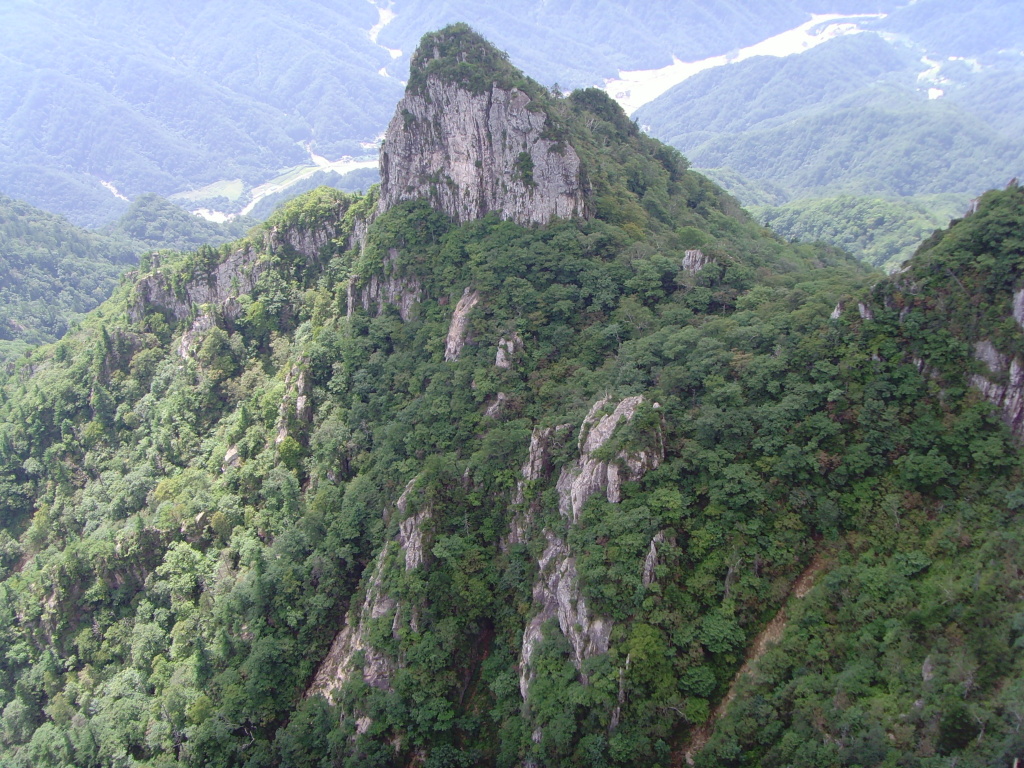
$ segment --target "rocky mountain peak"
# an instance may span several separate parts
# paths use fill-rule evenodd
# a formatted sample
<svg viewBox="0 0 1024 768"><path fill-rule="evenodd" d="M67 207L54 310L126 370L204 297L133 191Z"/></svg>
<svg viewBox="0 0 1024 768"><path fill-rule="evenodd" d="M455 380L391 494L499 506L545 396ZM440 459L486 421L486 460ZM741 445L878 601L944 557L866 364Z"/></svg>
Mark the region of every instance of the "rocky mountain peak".
<svg viewBox="0 0 1024 768"><path fill-rule="evenodd" d="M548 223L552 218L589 217L590 209L580 158L558 125L552 110L553 97L507 62L507 57L462 23L425 37L413 57L408 88L386 132L380 158L381 188L380 213L405 200L424 198L459 223L481 218L491 212L524 225Z"/></svg>

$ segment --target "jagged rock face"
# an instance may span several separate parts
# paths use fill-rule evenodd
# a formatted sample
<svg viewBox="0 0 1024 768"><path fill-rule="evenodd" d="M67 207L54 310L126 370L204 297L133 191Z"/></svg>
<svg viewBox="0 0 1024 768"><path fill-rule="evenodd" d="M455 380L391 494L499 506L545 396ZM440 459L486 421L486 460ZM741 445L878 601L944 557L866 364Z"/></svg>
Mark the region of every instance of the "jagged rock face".
<svg viewBox="0 0 1024 768"><path fill-rule="evenodd" d="M299 423L307 424L312 421L312 409L309 398L311 389L309 374L305 367L309 364L308 359L303 358L291 367L286 375L285 382L285 393L279 406L275 440L275 445L280 445L288 435L293 405L295 418Z"/></svg>
<svg viewBox="0 0 1024 768"><path fill-rule="evenodd" d="M658 466L664 457L664 449L660 435L655 435L655 444L650 449L633 452L620 452L614 461L597 460L593 454L605 445L620 423L631 421L644 399L641 395L622 400L611 413L598 417L608 403L607 399L600 400L593 406L580 431L579 444L580 456L578 460L563 470L557 484L560 512L574 523L578 522L581 510L591 496L603 490L609 502L618 503L621 499L621 482L638 480L648 471Z"/></svg>
<svg viewBox="0 0 1024 768"><path fill-rule="evenodd" d="M1013 306L1012 314L1018 326L1024 329L1024 287L1014 292L1012 308Z"/></svg>
<svg viewBox="0 0 1024 768"><path fill-rule="evenodd" d="M458 359L466 342L468 332L469 314L479 301L479 292L466 287L454 311L446 341L445 353L444 357L445 361L451 362Z"/></svg>
<svg viewBox="0 0 1024 768"><path fill-rule="evenodd" d="M520 690L525 699L532 676L530 664L537 645L543 638L542 625L551 617L557 617L559 626L571 645L573 661L578 670L587 658L607 652L613 623L611 619L592 615L580 590L575 560L570 554L567 544L549 531L545 531L548 543L538 562L542 574L533 587L533 602L541 608L528 625L523 636L520 671Z"/></svg>
<svg viewBox="0 0 1024 768"><path fill-rule="evenodd" d="M368 644L364 636L369 622L383 617L396 609L397 603L385 593L383 586L387 562L393 542L389 542L378 556L366 588L365 598L359 612L348 615L345 627L338 633L327 656L321 665L306 695L311 696L319 694L332 700L333 692L344 686L355 671L354 659L360 652L364 659L362 674L365 681L374 687L388 689L395 670L391 660Z"/></svg>
<svg viewBox="0 0 1024 768"><path fill-rule="evenodd" d="M432 205L462 224L493 212L523 225L545 224L555 217L565 218L589 216L579 157L570 145L542 137L548 119L544 112L529 110L530 96L516 89L505 90L496 86L478 95L433 76L427 78L423 93L408 93L399 103L386 134L380 157L381 192L379 211L384 212L403 200L428 199Z"/></svg>
<svg viewBox="0 0 1024 768"><path fill-rule="evenodd" d="M485 417L496 419L500 418L508 401L508 395L503 392L498 392L496 395L494 400L488 406L484 413Z"/></svg>
<svg viewBox="0 0 1024 768"><path fill-rule="evenodd" d="M579 669L587 658L607 652L613 623L609 618L592 615L581 592L574 556L563 537L550 530L544 530L547 546L538 561L540 575L533 588L533 603L538 610L524 631L520 665L520 689L525 699L533 675L530 664L537 645L543 637L542 624L556 616L560 629L571 645L574 664ZM625 398L606 414L609 399L599 400L591 409L581 427L578 439L579 458L563 469L556 486L559 494L559 510L570 527L578 522L580 511L593 494L604 491L609 502L621 502L621 479L638 480L648 471L658 466L664 458L663 439L659 430L650 437L650 448L632 452L620 451L613 461L598 460L593 454L605 446L620 425L631 421L644 401L643 396ZM517 490L516 501L523 504L525 484L541 478L550 473L548 447L553 435L564 426L535 431L532 436L529 459L520 472L523 480ZM513 542L525 539L532 514L529 509L514 519L508 540Z"/></svg>
<svg viewBox="0 0 1024 768"><path fill-rule="evenodd" d="M512 367L514 359L522 350L524 345L523 340L518 332L514 332L508 337L502 337L498 342L495 360L495 366L500 369L507 370Z"/></svg>
<svg viewBox="0 0 1024 768"><path fill-rule="evenodd" d="M402 628L403 616L398 601L389 595L387 585L396 563L403 562L406 572L424 564L429 545L424 526L433 515L429 506L401 521L395 538L387 542L367 570L371 574L367 581L364 602L358 611L351 610L346 618L345 627L338 633L326 658L322 663L305 696L323 695L329 699L358 671L354 661L359 653L363 654L362 677L368 684L381 689L389 689L395 672L401 665L389 656L374 648L366 639L369 623L393 613L391 628L392 635L396 637ZM417 480L413 479L406 487L395 505L399 515L408 515L408 500ZM407 620L411 629L418 631L417 612L414 605Z"/></svg>
<svg viewBox="0 0 1024 768"><path fill-rule="evenodd" d="M686 250L681 265L682 270L694 275L714 260L706 255L700 249Z"/></svg>
<svg viewBox="0 0 1024 768"><path fill-rule="evenodd" d="M177 349L177 354L183 359L187 359L194 356L200 341L205 332L211 330L216 324L214 319L209 313L202 313L193 322L190 328L186 329L182 336Z"/></svg>
<svg viewBox="0 0 1024 768"><path fill-rule="evenodd" d="M179 292L175 291L168 276L160 269L139 280L136 285L135 300L127 313L132 322L139 322L150 308L169 313L174 319L179 321L189 316L194 306L206 304L219 308L224 316L230 319L236 317L241 308L236 299L240 295L252 291L260 275L270 266L256 251L247 246L233 252L207 275L198 276L186 284Z"/></svg>
<svg viewBox="0 0 1024 768"><path fill-rule="evenodd" d="M426 555L426 549L424 525L432 516L432 510L428 507L414 515L407 517L400 523L397 538L398 543L405 555L405 567L407 571L417 568L424 563ZM399 513L403 515L407 514L409 494L414 486L416 480L412 480L407 486L396 505Z"/></svg>
<svg viewBox="0 0 1024 768"><path fill-rule="evenodd" d="M513 503L521 508L511 522L509 533L502 543L502 549L507 551L508 545L526 543L535 515L540 509L539 499L535 499L530 503L526 504L526 491L528 485L548 478L552 471L550 452L552 440L560 433L567 432L572 429L572 424L564 424L556 427L536 428L532 431L528 458L521 468Z"/></svg>
<svg viewBox="0 0 1024 768"><path fill-rule="evenodd" d="M658 546L665 542L665 533L662 531L656 534L652 539L645 560L642 571L642 582L645 587L648 586L656 581L655 569L658 564Z"/></svg>
<svg viewBox="0 0 1024 768"><path fill-rule="evenodd" d="M974 350L975 357L986 365L993 375L1006 383L1000 383L980 374L973 374L970 378L970 383L978 389L985 398L1000 409L1003 420L1018 440L1024 438L1024 365L1018 357L1002 354L989 341L985 340L976 343ZM1024 297L1024 290L1014 295L1014 317L1017 317L1018 296Z"/></svg>
<svg viewBox="0 0 1024 768"><path fill-rule="evenodd" d="M260 275L271 266L263 254L289 250L302 256L311 263L320 257L322 251L338 234L339 220L327 220L313 228L273 228L264 233L262 250L247 244L230 253L224 260L207 273L196 275L176 291L168 275L159 268L137 281L134 301L128 312L131 322L139 322L150 308L170 314L177 321L188 318L194 306L207 305L216 308L223 317L230 319L236 318L242 309L236 297L254 290Z"/></svg>
<svg viewBox="0 0 1024 768"><path fill-rule="evenodd" d="M383 274L372 274L364 285L358 286L354 278L349 284L347 298L347 313L350 318L356 307L360 306L369 313L379 316L387 305L395 307L403 321L407 322L411 319L415 306L422 300L423 292L421 281L417 277L410 275L398 275L398 251L392 247L385 258Z"/></svg>

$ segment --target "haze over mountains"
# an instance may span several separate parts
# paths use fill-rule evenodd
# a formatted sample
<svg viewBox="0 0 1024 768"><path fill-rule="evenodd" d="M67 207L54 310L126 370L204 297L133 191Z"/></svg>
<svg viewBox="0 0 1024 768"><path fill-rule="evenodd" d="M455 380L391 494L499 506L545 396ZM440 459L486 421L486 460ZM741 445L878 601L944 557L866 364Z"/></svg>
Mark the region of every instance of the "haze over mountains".
<svg viewBox="0 0 1024 768"><path fill-rule="evenodd" d="M889 239L859 253L875 263L892 265L907 257L918 234L966 208L966 201L988 187L1001 186L1024 170L1024 149L1020 128L1024 115L1024 18L1017 3L993 0L970 7L934 0L893 10L883 18L857 21L862 33L835 39L800 55L783 58L757 58L699 73L634 113L652 133L682 150L696 166L708 169L748 204L773 206L793 202L780 211L762 211L763 218L789 235L819 233L834 243L857 249L857 233L867 222L852 217L842 222L841 205L830 206L840 217L827 232L816 212L824 203L814 201L846 194L886 199L872 203L875 212L884 211L883 230L891 232L895 222L915 221L899 248Z"/></svg>
<svg viewBox="0 0 1024 768"><path fill-rule="evenodd" d="M454 21L467 20L547 84L568 88L601 84L627 70L643 70L730 54L806 23L812 14L858 14L848 25L886 31L886 42L872 36L841 37L801 56L784 59L758 58L706 71L644 107L636 116L653 134L692 154L698 167L728 167L745 179L782 188L781 199L846 191L906 195L932 191L976 194L1002 177L1022 151L1015 127L1023 120L1017 84L1019 57L990 58L1003 49L1020 52L1020 22L1010 0L988 0L964 16L963 9L945 0L922 0L911 7L902 0L776 0L754 3L720 0L661 7L639 2L539 3L522 0L499 4L451 1L249 3L190 0L161 7L116 0L99 8L85 0L24 0L0 8L0 191L86 225L110 221L141 193L176 194L188 208L233 213L320 170L332 184L353 168L375 166L375 147L408 70L408 56L422 33ZM892 162L903 148L936 131L961 137L945 148L952 164L939 170L915 156ZM925 104L923 53L939 57L929 85L950 91L934 105ZM744 195L749 188L725 172L718 177ZM980 65L945 61L948 55L973 57ZM878 147L869 126L891 133ZM769 202L762 194L751 194L747 202ZM910 179L888 180L900 172Z"/></svg>

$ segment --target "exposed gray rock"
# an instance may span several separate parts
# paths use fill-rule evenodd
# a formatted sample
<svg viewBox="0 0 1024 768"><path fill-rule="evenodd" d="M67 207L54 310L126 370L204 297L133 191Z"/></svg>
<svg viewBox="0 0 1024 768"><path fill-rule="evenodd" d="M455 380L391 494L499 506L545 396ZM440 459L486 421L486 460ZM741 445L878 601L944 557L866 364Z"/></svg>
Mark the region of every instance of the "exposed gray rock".
<svg viewBox="0 0 1024 768"><path fill-rule="evenodd" d="M357 654L363 654L362 676L367 683L377 688L388 689L395 670L393 661L367 643L364 634L370 621L379 619L396 610L397 603L384 593L383 584L387 562L394 542L389 542L375 559L361 608L348 614L345 626L337 635L327 656L318 670L313 682L307 691L306 696L322 695L332 701L334 692L343 687L357 670L354 663Z"/></svg>
<svg viewBox="0 0 1024 768"><path fill-rule="evenodd" d="M930 654L928 655L922 664L921 675L922 673L922 680L926 683L930 681L934 678L934 663Z"/></svg>
<svg viewBox="0 0 1024 768"><path fill-rule="evenodd" d="M830 320L836 320L840 318L845 307L843 302L841 301L836 304L834 309L830 315Z"/></svg>
<svg viewBox="0 0 1024 768"><path fill-rule="evenodd" d="M225 471L229 468L236 468L241 465L241 457L237 445L233 445L228 448L225 454L222 464L222 471Z"/></svg>
<svg viewBox="0 0 1024 768"><path fill-rule="evenodd" d="M533 675L531 661L537 645L543 638L543 624L549 619L557 616L559 627L572 646L572 661L579 670L584 660L607 651L613 623L609 618L592 616L580 591L575 561L563 540L549 531L545 531L548 543L538 562L541 574L533 589L533 603L541 608L527 626L522 640L520 671L520 693L526 698Z"/></svg>
<svg viewBox="0 0 1024 768"><path fill-rule="evenodd" d="M432 511L429 506L414 515L407 517L400 522L397 541L404 554L406 571L413 570L424 563L426 550L424 525L432 516ZM415 484L415 478L407 486L396 505L400 514L407 514L408 497Z"/></svg>
<svg viewBox="0 0 1024 768"><path fill-rule="evenodd" d="M873 311L870 306L865 303L861 302L858 305L858 312L860 316L863 320L871 321L874 320L874 316Z"/></svg>
<svg viewBox="0 0 1024 768"><path fill-rule="evenodd" d="M530 110L531 97L517 89L505 90L495 85L485 93L475 94L432 75L427 77L423 93L407 93L398 105L387 130L380 156L381 193L379 207L381 214L404 200L425 199L459 223L481 218L491 211L523 225L548 223L553 217L568 218L590 215L578 155L570 145L542 137L549 119L542 110Z"/></svg>
<svg viewBox="0 0 1024 768"><path fill-rule="evenodd" d="M642 571L642 582L644 586L650 586L655 580L655 569L658 563L658 545L663 544L665 540L665 533L662 531L656 534L651 541L648 553L645 559Z"/></svg>
<svg viewBox="0 0 1024 768"><path fill-rule="evenodd" d="M402 320L407 322L411 319L414 308L422 299L423 293L421 281L417 277L410 275L399 275L398 263L399 253L392 247L384 259L383 274L374 273L363 283L359 283L355 277L350 280L347 295L347 313L350 318L356 307L360 306L369 313L379 316L386 306L395 306Z"/></svg>
<svg viewBox="0 0 1024 768"><path fill-rule="evenodd" d="M280 445L289 434L290 415L294 406L295 419L302 423L308 423L312 421L312 407L309 400L311 389L308 371L306 367L310 361L303 359L292 365L285 377L285 393L279 406L275 440L275 445Z"/></svg>
<svg viewBox="0 0 1024 768"><path fill-rule="evenodd" d="M507 550L508 546L527 542L535 515L540 509L539 499L533 499L528 505L526 499L526 490L528 485L550 477L552 470L550 451L550 446L553 438L560 433L566 433L574 428L570 423L554 427L544 428L533 428L527 461L522 466L513 501L519 508L511 523L508 535L501 543L502 551Z"/></svg>
<svg viewBox="0 0 1024 768"><path fill-rule="evenodd" d="M367 683L380 689L390 689L392 677L401 664L368 643L366 636L370 623L393 613L391 625L392 636L398 638L406 621L411 631L419 631L417 610L413 607L404 611L397 601L387 594L388 575L403 561L406 572L423 565L428 547L424 525L432 515L431 509L427 507L401 521L395 539L388 541L368 568L370 575L366 582L365 597L359 610L350 610L344 627L335 638L330 651L318 670L313 683L307 691L306 696L321 694L331 699L334 691L338 690L358 671L355 665L356 656L361 653L363 657L362 676ZM395 505L398 515L408 515L409 496L416 483L415 477L407 485Z"/></svg>
<svg viewBox="0 0 1024 768"><path fill-rule="evenodd" d="M495 361L495 366L501 369L507 370L511 368L515 357L523 350L523 341L518 332L514 332L508 337L502 337L498 342Z"/></svg>
<svg viewBox="0 0 1024 768"><path fill-rule="evenodd" d="M197 274L176 289L167 273L160 267L136 282L134 298L128 311L131 322L139 322L151 308L167 313L178 321L188 317L194 306L209 305L225 318L234 319L242 309L236 297L252 292L260 275L272 265L268 256L286 250L304 257L310 265L321 258L323 251L339 233L341 212L340 208L337 217L326 219L315 228L290 227L269 229L264 233L262 247L258 248L248 243L230 252L224 260L206 272Z"/></svg>
<svg viewBox="0 0 1024 768"><path fill-rule="evenodd" d="M494 400L487 408L484 413L485 417L496 419L500 417L508 400L508 396L502 392L498 392Z"/></svg>
<svg viewBox="0 0 1024 768"><path fill-rule="evenodd" d="M977 388L987 400L1000 408L1003 419L1018 440L1024 437L1024 369L1018 357L1013 357L1009 364L1006 384L998 384L979 374L972 375L969 382Z"/></svg>
<svg viewBox="0 0 1024 768"><path fill-rule="evenodd" d="M1010 362L1010 356L998 352L990 341L983 340L975 343L974 348L974 352L975 358L984 363L992 373L1004 373L1008 370Z"/></svg>
<svg viewBox="0 0 1024 768"><path fill-rule="evenodd" d="M647 448L635 451L621 451L610 461L597 459L593 454L605 446L620 425L631 421L644 401L644 397L636 396L622 400L610 409L611 400L605 398L594 404L581 426L577 441L580 457L563 469L556 485L559 495L559 510L570 527L578 522L580 511L592 494L604 491L609 501L616 504L621 500L622 479L637 480L664 459L663 439L660 428L650 435ZM533 588L533 603L537 611L524 631L520 664L520 689L525 699L533 676L531 661L537 645L543 637L543 624L556 616L561 631L571 645L573 662L579 670L584 660L607 651L613 623L610 618L592 615L580 590L575 559L564 538L547 528L543 533L548 544L538 561L539 577ZM518 504L525 501L524 484L550 474L548 444L558 427L535 431L531 438L530 457L521 470L523 482L515 497ZM513 520L509 541L524 540L533 512L527 512Z"/></svg>
<svg viewBox="0 0 1024 768"><path fill-rule="evenodd" d="M1021 288L1014 293L1013 298L1013 309L1012 311L1014 319L1020 328L1024 329L1024 288Z"/></svg>
<svg viewBox="0 0 1024 768"><path fill-rule="evenodd" d="M216 324L215 319L208 313L204 312L195 318L191 326L184 331L177 348L177 353L182 359L186 359L194 357L199 343L206 332L213 328Z"/></svg>
<svg viewBox="0 0 1024 768"><path fill-rule="evenodd" d="M446 341L444 360L450 362L457 361L465 344L468 331L468 318L470 313L479 301L479 291L471 290L467 285L454 311Z"/></svg>
<svg viewBox="0 0 1024 768"><path fill-rule="evenodd" d="M193 306L206 304L218 308L223 316L233 319L241 309L235 297L252 291L259 277L269 266L269 261L260 253L247 245L230 253L226 259L205 275L198 275L175 291L170 279L162 269L158 269L142 278L136 283L134 299L128 311L131 322L139 322L150 308L168 313L177 321L188 318Z"/></svg>
<svg viewBox="0 0 1024 768"><path fill-rule="evenodd" d="M636 396L622 400L609 414L599 415L610 400L603 399L595 403L581 427L579 439L580 458L575 462L564 468L556 486L559 493L559 511L574 523L578 522L580 512L590 497L604 489L608 502L617 503L621 500L621 482L638 480L648 471L658 466L664 457L663 439L659 431L652 436L651 446L644 450L630 452L620 451L613 461L599 460L592 455L604 446L620 424L631 421L644 398Z"/></svg>
<svg viewBox="0 0 1024 768"><path fill-rule="evenodd" d="M692 274L696 274L715 259L707 256L699 249L693 249L691 250L686 250L681 265L682 270Z"/></svg>

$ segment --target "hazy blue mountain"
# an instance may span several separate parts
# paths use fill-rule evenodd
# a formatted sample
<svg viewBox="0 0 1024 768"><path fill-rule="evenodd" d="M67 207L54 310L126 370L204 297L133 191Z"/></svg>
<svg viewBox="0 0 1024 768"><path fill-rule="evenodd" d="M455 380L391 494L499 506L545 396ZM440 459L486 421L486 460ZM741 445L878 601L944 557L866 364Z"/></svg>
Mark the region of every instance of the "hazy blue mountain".
<svg viewBox="0 0 1024 768"><path fill-rule="evenodd" d="M10 194L66 214L81 224L108 220L128 206L100 184L107 181L128 199L149 191L166 194L236 177L251 185L273 176L283 167L309 161L301 142L311 142L318 153L337 156L362 152L360 141L371 140L382 128L401 85L376 73L391 57L364 32L377 21L378 11L368 3L184 2L139 5L121 0L102 4L75 0L26 2L0 7L0 46L5 53L0 68L0 187Z"/></svg>
<svg viewBox="0 0 1024 768"><path fill-rule="evenodd" d="M945 218L951 205L962 211L968 200L987 188L1001 186L1024 170L1024 19L1015 3L993 0L969 7L941 0L921 0L865 25L875 31L836 39L800 55L783 58L759 57L700 73L640 109L635 116L652 134L680 148L697 167L705 168L749 205L775 205L791 200L796 202L774 215L762 210L764 222L787 222L786 235L822 231L816 221L799 222L801 212L816 218L823 208L812 201L823 197L822 205L845 218L838 231L860 228L859 211L895 205L917 223L897 238L906 244L897 250L904 258L924 222ZM894 262L892 241L867 244L855 237L857 254L877 264ZM833 206L828 201L850 194L870 197L866 208Z"/></svg>
<svg viewBox="0 0 1024 768"><path fill-rule="evenodd" d="M23 0L0 9L0 190L88 225L109 221L127 208L127 200L147 192L169 195L237 179L246 191L296 165L311 164L306 146L327 159L375 154L371 143L383 131L408 70L409 55L421 35L452 21L469 21L536 74L541 83L574 86L598 85L623 69L662 67L674 57L697 59L749 45L805 22L810 12L864 12L898 6L894 0L766 0L755 4L733 0L713 0L669 6L621 0L547 2L527 0L485 5L464 0L331 3L326 0L230 0L140 4L119 0L97 4L88 0ZM247 203L241 191L223 209L239 210ZM204 194L212 200L223 196L217 187Z"/></svg>

